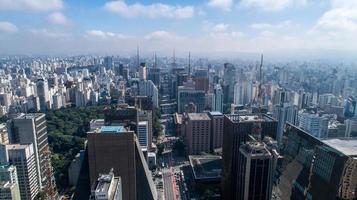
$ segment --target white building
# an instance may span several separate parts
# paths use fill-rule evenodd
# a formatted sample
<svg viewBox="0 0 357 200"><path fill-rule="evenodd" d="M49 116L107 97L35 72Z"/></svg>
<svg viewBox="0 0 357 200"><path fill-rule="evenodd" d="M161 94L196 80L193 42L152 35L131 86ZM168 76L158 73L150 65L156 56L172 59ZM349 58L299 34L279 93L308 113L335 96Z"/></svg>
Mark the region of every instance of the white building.
<svg viewBox="0 0 357 200"><path fill-rule="evenodd" d="M148 122L146 121L139 121L137 127L137 134L138 140L142 150L145 151L147 151L148 147Z"/></svg>
<svg viewBox="0 0 357 200"><path fill-rule="evenodd" d="M139 95L142 96L146 96L151 97L152 102L154 107L156 108L160 105L159 104L158 90L154 83L150 80L143 80L139 82Z"/></svg>
<svg viewBox="0 0 357 200"><path fill-rule="evenodd" d="M0 199L3 200L21 200L19 187L16 167L12 165L11 165L4 164L0 165Z"/></svg>

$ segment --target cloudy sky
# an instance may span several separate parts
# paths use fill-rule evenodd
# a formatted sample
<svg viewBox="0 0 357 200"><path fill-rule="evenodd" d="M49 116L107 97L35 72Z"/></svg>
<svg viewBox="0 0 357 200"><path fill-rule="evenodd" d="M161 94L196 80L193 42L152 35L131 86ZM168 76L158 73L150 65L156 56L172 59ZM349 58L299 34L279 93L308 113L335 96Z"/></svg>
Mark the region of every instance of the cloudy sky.
<svg viewBox="0 0 357 200"><path fill-rule="evenodd" d="M0 54L69 54L92 53L111 54L135 52L137 44L143 52L158 52L171 54L173 50L180 51L205 52L213 54L223 52L261 52L278 51L285 52L297 50L316 50L327 51L331 50L352 51L357 51L357 0L190 0L172 0L168 1L146 0L117 0L111 1L97 0L0 0Z"/></svg>

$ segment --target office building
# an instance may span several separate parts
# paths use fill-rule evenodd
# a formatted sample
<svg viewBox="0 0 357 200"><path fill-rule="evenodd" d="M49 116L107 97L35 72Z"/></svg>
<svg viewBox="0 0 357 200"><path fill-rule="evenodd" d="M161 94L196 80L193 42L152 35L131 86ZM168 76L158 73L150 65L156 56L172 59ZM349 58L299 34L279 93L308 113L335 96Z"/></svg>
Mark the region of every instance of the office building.
<svg viewBox="0 0 357 200"><path fill-rule="evenodd" d="M147 96L151 98L153 105L156 108L158 108L159 104L158 90L154 83L150 80L141 80L139 83L139 95L142 96Z"/></svg>
<svg viewBox="0 0 357 200"><path fill-rule="evenodd" d="M235 190L233 190L232 199L241 200L254 199L267 200L271 199L271 188L274 169L273 168L273 156L267 148L263 142L254 141L250 141L240 146L239 151L238 159L237 180L237 184Z"/></svg>
<svg viewBox="0 0 357 200"><path fill-rule="evenodd" d="M4 164L0 164L0 199L3 200L21 200L19 187L17 175L16 167L12 165Z"/></svg>
<svg viewBox="0 0 357 200"><path fill-rule="evenodd" d="M345 139L330 139L322 140L312 136L307 132L295 126L288 123L284 133L283 143L281 151L282 159L278 164L276 170L277 177L273 189L273 194L279 198L296 200L299 199L356 199L357 177L357 162L356 158L357 154L357 141L355 138Z"/></svg>
<svg viewBox="0 0 357 200"><path fill-rule="evenodd" d="M209 112L208 115L210 117L211 125L211 133L210 142L211 148L210 146L211 151L214 151L215 149L222 148L223 140L224 120L224 116L222 113L218 112Z"/></svg>
<svg viewBox="0 0 357 200"><path fill-rule="evenodd" d="M152 180L150 172L148 168L147 163L141 150L139 142L133 131L128 131L122 126L102 126L102 127L87 133L88 143L88 160L90 180L91 185L96 181L99 174L106 173L113 168L113 173L121 177L123 193L123 199L130 200L144 200L157 199L156 189Z"/></svg>
<svg viewBox="0 0 357 200"><path fill-rule="evenodd" d="M43 190L47 191L48 195L56 195L56 189L54 177L53 170L51 163L51 153L49 149L48 141L47 136L47 127L46 123L45 114L41 113L34 113L24 114L22 113L13 119L12 122L13 131L12 132L14 139L14 143L25 144L33 144L34 153L35 157L35 165L39 178L39 184Z"/></svg>
<svg viewBox="0 0 357 200"><path fill-rule="evenodd" d="M152 111L150 110L138 110L137 113L137 123L139 124L141 122L146 122L147 124L147 150L150 151L151 151L152 147L153 128L153 120Z"/></svg>
<svg viewBox="0 0 357 200"><path fill-rule="evenodd" d="M48 83L47 80L43 79L38 79L36 83L36 87L37 95L39 99L40 109L41 111L45 111L51 108L50 97L50 92L48 87Z"/></svg>
<svg viewBox="0 0 357 200"><path fill-rule="evenodd" d="M318 138L322 138L327 137L327 132L329 119L328 118L324 116L320 116L316 113L312 113L301 111L300 112L298 115L298 122L299 120L298 126L304 130L308 132L312 135Z"/></svg>
<svg viewBox="0 0 357 200"><path fill-rule="evenodd" d="M276 140L277 140L279 144L281 143L281 139L283 134L284 127L286 122L288 122L292 124L297 124L298 122L298 107L290 103L284 103L276 105L273 108L273 116L278 122L278 131Z"/></svg>
<svg viewBox="0 0 357 200"><path fill-rule="evenodd" d="M146 121L139 121L137 127L137 135L140 146L143 152L148 150L148 122Z"/></svg>
<svg viewBox="0 0 357 200"><path fill-rule="evenodd" d="M355 118L353 119L349 119L345 120L345 124L346 128L345 133L345 137L357 137L357 119Z"/></svg>
<svg viewBox="0 0 357 200"><path fill-rule="evenodd" d="M209 152L210 150L211 125L211 120L208 115L209 114L203 113L188 113L187 116L186 132L186 136L185 138L187 143L188 151L189 154L198 154L202 152Z"/></svg>
<svg viewBox="0 0 357 200"><path fill-rule="evenodd" d="M8 163L16 167L17 176L19 188L21 199L26 200L33 200L38 193L39 193L41 189L40 184L39 178L40 179L39 173L37 172L36 163L35 152L32 144L23 145L17 144L12 144L4 145L0 144L0 155L2 163Z"/></svg>
<svg viewBox="0 0 357 200"><path fill-rule="evenodd" d="M0 124L0 144L8 144L9 142L9 137L7 128L6 124Z"/></svg>
<svg viewBox="0 0 357 200"><path fill-rule="evenodd" d="M121 178L119 177L115 177L112 169L108 174L100 174L96 182L92 185L91 192L90 200L123 200L122 193L122 185Z"/></svg>
<svg viewBox="0 0 357 200"><path fill-rule="evenodd" d="M214 88L214 90L212 98L213 98L212 101L212 111L215 111L223 113L223 91L221 86L220 85L216 85Z"/></svg>
<svg viewBox="0 0 357 200"><path fill-rule="evenodd" d="M351 96L347 99L346 99L344 107L344 117L349 118L351 118L355 116L356 110L356 101L354 97Z"/></svg>
<svg viewBox="0 0 357 200"><path fill-rule="evenodd" d="M224 66L224 73L223 77L224 83L223 82L224 96L224 103L226 104L233 103L234 99L234 87L236 83L236 69L234 65L229 63L225 63Z"/></svg>
<svg viewBox="0 0 357 200"><path fill-rule="evenodd" d="M223 199L235 199L235 192L237 187L238 181L237 177L238 175L239 160L238 156L240 151L240 146L246 143L250 137L250 136L262 139L266 136L272 137L274 139L276 138L277 130L277 121L270 117L264 114L256 114L238 115L225 115L224 120L224 126L222 156L223 162L222 185Z"/></svg>
<svg viewBox="0 0 357 200"><path fill-rule="evenodd" d="M195 112L199 113L204 111L205 107L205 92L201 90L195 90L194 85L193 83L193 85L179 86L178 89L178 96L177 100L178 108L178 113L189 112L193 113Z"/></svg>

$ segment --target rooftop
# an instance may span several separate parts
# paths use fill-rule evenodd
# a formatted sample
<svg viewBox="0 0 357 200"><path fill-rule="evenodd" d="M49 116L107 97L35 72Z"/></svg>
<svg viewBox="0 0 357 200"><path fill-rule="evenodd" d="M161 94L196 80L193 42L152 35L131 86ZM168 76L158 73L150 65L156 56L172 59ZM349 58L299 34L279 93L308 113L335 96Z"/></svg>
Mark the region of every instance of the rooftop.
<svg viewBox="0 0 357 200"><path fill-rule="evenodd" d="M265 114L259 114L253 113L255 114L243 114L245 115L236 114L224 115L234 122L244 123L245 122L262 122L275 121L274 119Z"/></svg>
<svg viewBox="0 0 357 200"><path fill-rule="evenodd" d="M222 158L221 156L211 155L190 155L189 158L191 167L192 167L193 172L195 179L206 180L210 180L219 179L221 178L222 164Z"/></svg>
<svg viewBox="0 0 357 200"><path fill-rule="evenodd" d="M210 119L207 113L188 113L188 118L191 120L210 120Z"/></svg>
<svg viewBox="0 0 357 200"><path fill-rule="evenodd" d="M101 133L117 133L124 132L127 130L123 127L125 126L102 126L99 131Z"/></svg>
<svg viewBox="0 0 357 200"><path fill-rule="evenodd" d="M355 157L357 157L357 138L347 138L345 139L328 139L322 140L324 143L335 149L348 156Z"/></svg>
<svg viewBox="0 0 357 200"><path fill-rule="evenodd" d="M224 115L220 112L216 111L213 111L208 113L211 115L214 116L219 116Z"/></svg>

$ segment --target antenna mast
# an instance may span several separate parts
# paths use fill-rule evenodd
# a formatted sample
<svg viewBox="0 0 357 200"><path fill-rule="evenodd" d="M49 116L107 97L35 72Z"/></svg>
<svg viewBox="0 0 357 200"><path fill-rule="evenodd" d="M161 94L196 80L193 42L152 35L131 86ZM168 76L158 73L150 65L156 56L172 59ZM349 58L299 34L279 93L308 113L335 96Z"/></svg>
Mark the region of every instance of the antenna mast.
<svg viewBox="0 0 357 200"><path fill-rule="evenodd" d="M191 77L191 60L190 51L189 54L189 70L188 75L190 79Z"/></svg>

